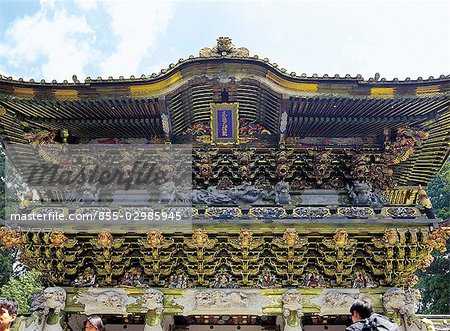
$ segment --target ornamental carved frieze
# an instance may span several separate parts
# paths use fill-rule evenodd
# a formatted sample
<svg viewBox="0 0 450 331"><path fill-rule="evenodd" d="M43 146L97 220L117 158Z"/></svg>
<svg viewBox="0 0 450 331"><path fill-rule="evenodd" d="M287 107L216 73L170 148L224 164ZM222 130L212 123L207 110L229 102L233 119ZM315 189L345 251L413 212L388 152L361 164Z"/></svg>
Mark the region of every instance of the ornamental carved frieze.
<svg viewBox="0 0 450 331"><path fill-rule="evenodd" d="M202 227L189 232L169 233L151 230L146 233L132 234L101 233L101 235L88 233L78 237L57 231L51 232L22 233L24 242L20 247L21 259L28 266L35 268L42 272L44 284L81 287L132 286L146 286L172 288L212 287L227 288L276 288L290 286L298 286L307 288L336 287L371 288L381 286L396 286L406 288L413 286L417 279L415 275L416 270L428 268L432 260L430 253L436 248L443 248L448 233L445 227L432 231L428 228L389 228L382 232L353 232L349 233L343 228L333 229L331 234L306 231L299 232L300 227L289 228L273 223L270 227L275 226L276 231L264 230L254 227L225 233L220 231L208 232Z"/></svg>
<svg viewBox="0 0 450 331"><path fill-rule="evenodd" d="M248 297L245 293L237 291L223 292L225 291L201 292L196 293L196 309L209 307L226 308L235 307L244 309L249 307L249 302Z"/></svg>
<svg viewBox="0 0 450 331"><path fill-rule="evenodd" d="M282 207L253 207L249 209L248 215L253 217L260 218L270 219L277 218L283 218L287 216L286 210Z"/></svg>
<svg viewBox="0 0 450 331"><path fill-rule="evenodd" d="M127 306L137 303L137 299L129 296L125 290L121 289L113 289L91 288L84 292L79 292L73 299L74 303L76 303L84 305L84 309L83 313L87 315L94 314L114 314L127 315Z"/></svg>
<svg viewBox="0 0 450 331"><path fill-rule="evenodd" d="M348 313L349 308L356 300L360 298L359 290L351 289L342 290L336 289L324 289L320 295L311 301L314 304L320 307L321 314L344 314Z"/></svg>
<svg viewBox="0 0 450 331"><path fill-rule="evenodd" d="M337 210L337 215L339 216L343 216L349 218L368 218L374 215L375 215L374 209L370 207L357 207L353 206L351 207L338 207Z"/></svg>
<svg viewBox="0 0 450 331"><path fill-rule="evenodd" d="M385 208L385 214L393 218L414 218L418 216L421 216L420 212L417 208L413 207L389 207Z"/></svg>
<svg viewBox="0 0 450 331"><path fill-rule="evenodd" d="M329 217L331 216L331 212L329 208L325 207L297 207L293 209L293 217L300 218L322 218Z"/></svg>
<svg viewBox="0 0 450 331"><path fill-rule="evenodd" d="M273 304L273 299L263 295L260 290L252 289L200 289L196 290L192 289L188 289L183 297L174 298L175 304L184 308L181 314L186 315L209 314L219 314L223 313L224 309L230 314L234 314L263 315L263 307Z"/></svg>
<svg viewBox="0 0 450 331"><path fill-rule="evenodd" d="M242 210L238 207L208 207L206 210L205 215L209 217L216 218L231 218L238 217L242 215Z"/></svg>

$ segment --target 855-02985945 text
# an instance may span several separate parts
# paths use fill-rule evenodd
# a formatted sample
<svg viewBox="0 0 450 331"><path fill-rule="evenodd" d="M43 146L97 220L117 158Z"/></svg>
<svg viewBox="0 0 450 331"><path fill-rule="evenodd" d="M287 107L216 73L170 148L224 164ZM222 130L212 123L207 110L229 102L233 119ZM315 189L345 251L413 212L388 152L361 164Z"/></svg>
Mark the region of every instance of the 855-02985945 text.
<svg viewBox="0 0 450 331"><path fill-rule="evenodd" d="M37 213L33 212L29 213L16 213L10 214L10 221L68 221L118 221L122 220L131 221L178 221L182 219L182 214L178 211L154 211L156 210L148 211L108 211L95 210L88 212L76 213L65 213L57 212Z"/></svg>

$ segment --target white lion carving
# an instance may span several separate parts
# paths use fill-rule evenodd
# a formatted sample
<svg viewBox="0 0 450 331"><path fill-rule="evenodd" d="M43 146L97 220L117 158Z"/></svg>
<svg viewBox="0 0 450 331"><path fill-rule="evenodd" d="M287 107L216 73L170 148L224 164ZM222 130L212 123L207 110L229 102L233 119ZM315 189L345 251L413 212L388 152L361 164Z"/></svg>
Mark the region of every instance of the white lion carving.
<svg viewBox="0 0 450 331"><path fill-rule="evenodd" d="M406 303L403 312L401 312L402 314L413 315L417 312L421 298L420 290L416 289L409 289L405 291L406 299Z"/></svg>
<svg viewBox="0 0 450 331"><path fill-rule="evenodd" d="M283 313L283 316L288 317L291 313L292 312L296 312L297 316L302 316L303 314L302 309L303 309L301 301L302 299L301 295L298 291L294 289L291 289L282 294Z"/></svg>
<svg viewBox="0 0 450 331"><path fill-rule="evenodd" d="M397 288L390 288L383 296L383 306L386 312L392 314L399 312L398 313L402 314L405 312L406 300L406 294L404 290Z"/></svg>
<svg viewBox="0 0 450 331"><path fill-rule="evenodd" d="M158 313L162 313L163 309L163 294L161 291L154 289L147 289L144 293L142 299L142 307L146 309L147 310L154 310Z"/></svg>
<svg viewBox="0 0 450 331"><path fill-rule="evenodd" d="M65 309L66 303L66 293L64 289L60 287L49 287L44 290L44 314L46 315L49 313L50 309L54 309L54 313L59 313Z"/></svg>

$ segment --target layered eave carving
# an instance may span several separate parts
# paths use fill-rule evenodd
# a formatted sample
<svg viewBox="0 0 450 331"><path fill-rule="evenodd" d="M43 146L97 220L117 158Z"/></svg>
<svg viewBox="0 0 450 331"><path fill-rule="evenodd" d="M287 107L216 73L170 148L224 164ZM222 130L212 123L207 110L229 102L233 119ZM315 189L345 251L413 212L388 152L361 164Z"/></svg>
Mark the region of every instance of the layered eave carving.
<svg viewBox="0 0 450 331"><path fill-rule="evenodd" d="M359 289L392 286L407 288L413 286L417 279L414 273L418 269L425 270L433 260L431 253L433 249L445 250L445 243L450 234L449 227L441 227L433 231L426 227L413 228L393 227L378 230L337 228L332 232L322 233L319 237L314 230L307 230L304 225L290 228L277 226L278 231L263 229L220 230L216 225L215 231L207 231L207 227L175 234L159 232L158 240L154 240L155 230L146 234L113 234L105 231L98 234L64 234L70 244L59 245L58 234L52 242L47 240L49 233L32 231L19 233L2 227L0 239L3 247L17 247L21 249L23 263L42 272L45 284L61 286L91 287L98 286L175 288L284 288L289 285L304 288L319 288L342 287ZM60 293L59 288L55 288L50 293ZM11 238L20 238L11 244Z"/></svg>

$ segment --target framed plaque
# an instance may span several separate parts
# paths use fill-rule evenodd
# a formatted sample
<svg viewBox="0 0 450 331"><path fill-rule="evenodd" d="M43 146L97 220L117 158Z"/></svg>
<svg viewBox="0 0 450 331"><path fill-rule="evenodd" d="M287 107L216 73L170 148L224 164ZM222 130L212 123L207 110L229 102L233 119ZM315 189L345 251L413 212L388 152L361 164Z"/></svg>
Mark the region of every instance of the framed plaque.
<svg viewBox="0 0 450 331"><path fill-rule="evenodd" d="M212 144L239 144L239 131L238 108L238 103L211 103L211 140Z"/></svg>

